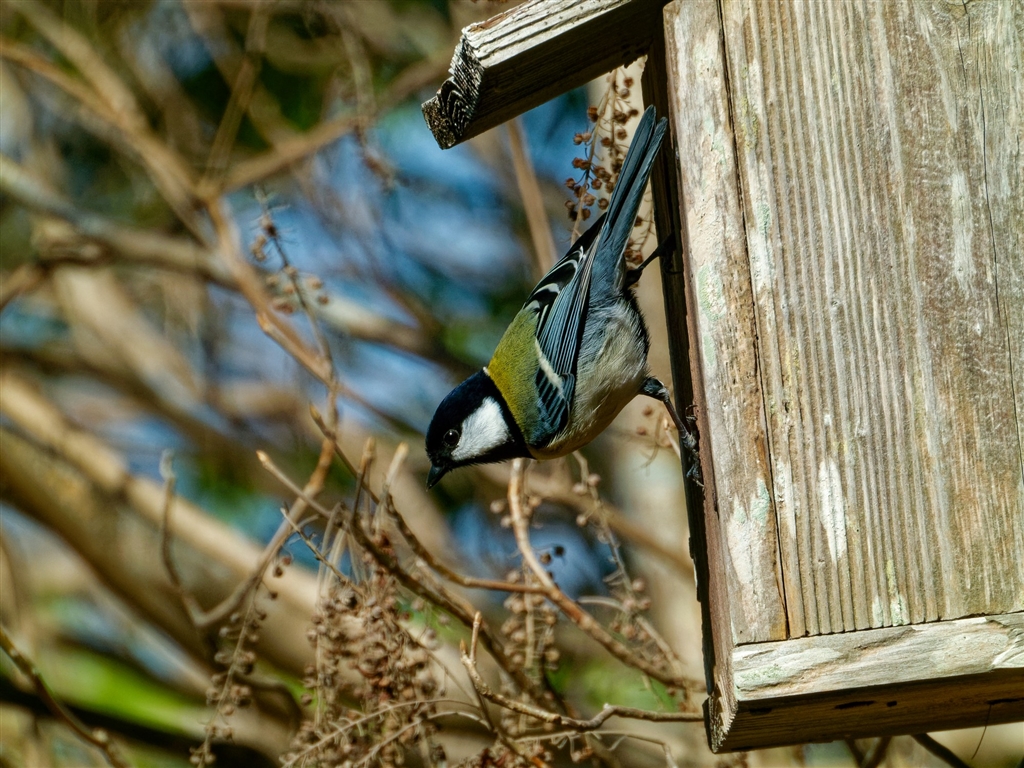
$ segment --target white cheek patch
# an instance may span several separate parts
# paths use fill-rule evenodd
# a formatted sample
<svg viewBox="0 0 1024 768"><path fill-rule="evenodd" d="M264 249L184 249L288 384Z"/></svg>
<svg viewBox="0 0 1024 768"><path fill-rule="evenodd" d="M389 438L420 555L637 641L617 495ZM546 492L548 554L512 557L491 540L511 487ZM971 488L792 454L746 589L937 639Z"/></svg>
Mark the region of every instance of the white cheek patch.
<svg viewBox="0 0 1024 768"><path fill-rule="evenodd" d="M499 405L493 398L486 397L480 406L463 421L460 441L450 455L454 461L463 461L478 457L508 441L510 434Z"/></svg>

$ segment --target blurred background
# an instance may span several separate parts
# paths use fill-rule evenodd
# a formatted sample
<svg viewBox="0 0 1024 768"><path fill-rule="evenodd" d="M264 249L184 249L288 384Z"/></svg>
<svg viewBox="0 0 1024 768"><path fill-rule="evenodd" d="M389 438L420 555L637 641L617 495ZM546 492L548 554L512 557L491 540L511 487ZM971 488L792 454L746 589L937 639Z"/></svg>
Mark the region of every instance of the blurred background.
<svg viewBox="0 0 1024 768"><path fill-rule="evenodd" d="M46 2L13 0L0 5L0 615L6 643L0 662L0 766L153 765L310 765L445 764L517 765L498 733L545 746L538 763L614 765L942 765L912 740L809 745L733 756L711 755L700 724L614 721L606 736L554 738L536 724L491 723L471 696L460 699L472 716L444 718L423 704L403 752L380 748L392 732L370 728L395 707L379 696L393 681L361 671L376 599L396 617L386 640L431 651L434 683L408 682L409 695L432 701L462 674L457 649L471 634L458 612L423 597L441 593L408 535L456 572L484 579L531 579L521 563L508 512L509 466L457 471L428 494L422 435L439 400L484 362L537 279L586 224L579 198L598 214L602 193L573 158L612 157L628 143L629 110L640 108L640 65L615 73L452 150L438 150L418 108L443 81L461 29L509 6L465 0ZM660 409L636 400L583 455L526 468L532 545L564 593L665 675L657 679L610 653L551 609L500 591L452 586L450 592L482 614L509 649L510 665L584 718L607 702L659 712L695 710L703 695L670 682L704 679L680 465ZM1015 766L1024 752L1020 724L935 735L971 765ZM400 537L375 515L376 546L398 559L390 572L323 510L367 510L389 496L411 533ZM657 269L647 270L637 292L652 334L651 370L669 382L665 323ZM361 723L347 755L312 749ZM114 755L89 742L98 727L113 736ZM486 675L521 695L525 686L489 667ZM650 253L657 239L641 224L634 246Z"/></svg>

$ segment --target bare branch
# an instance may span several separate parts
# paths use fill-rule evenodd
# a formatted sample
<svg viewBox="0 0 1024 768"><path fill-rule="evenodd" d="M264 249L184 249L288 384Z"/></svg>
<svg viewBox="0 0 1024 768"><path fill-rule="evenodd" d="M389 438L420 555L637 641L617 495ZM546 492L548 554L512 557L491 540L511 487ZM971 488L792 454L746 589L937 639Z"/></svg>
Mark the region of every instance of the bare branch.
<svg viewBox="0 0 1024 768"><path fill-rule="evenodd" d="M197 628L201 628L202 609L192 596L184 587L179 573L171 553L171 517L175 493L176 479L173 469L173 456L171 450L165 450L160 462L160 473L165 483L164 501L161 531L161 556L170 581L181 599L182 605Z"/></svg>
<svg viewBox="0 0 1024 768"><path fill-rule="evenodd" d="M688 692L703 691L703 684L697 681L684 678L655 665L632 651L609 632L588 613L559 589L539 561L529 542L529 518L523 503L524 459L514 459L509 483L508 498L512 526L520 553L531 572L547 590L545 596L563 612L570 621L591 637L622 662L665 684Z"/></svg>
<svg viewBox="0 0 1024 768"><path fill-rule="evenodd" d="M418 558L444 578L466 588L476 588L496 591L545 594L547 589L541 586L465 576L452 570L435 557L422 543L409 527L404 518L395 507L389 494L385 493L378 509L382 510L398 528L400 534ZM396 452L395 459L404 459L408 447L403 443ZM392 468L389 472L389 477L398 472L393 459ZM385 487L389 488L394 481L390 479Z"/></svg>
<svg viewBox="0 0 1024 768"><path fill-rule="evenodd" d="M474 625L474 609L468 602L439 586L433 589L424 584L421 580L401 567L396 557L376 545L370 538L360 523L358 510L354 509L347 513L347 527L358 544L373 557L380 567L395 577L404 587L425 600L440 607L463 623L467 628ZM521 688L536 698L543 696L544 691L508 658L501 643L489 628L484 623L479 631L483 639L484 646L503 670L512 677ZM303 498L303 492L265 454L261 454L260 459L275 478L299 498ZM330 518L331 512L310 499L306 499L308 503L326 519ZM362 477L362 473L357 473L357 478ZM366 492L373 496L368 487Z"/></svg>
<svg viewBox="0 0 1024 768"><path fill-rule="evenodd" d="M613 504L601 498L599 506L588 492L577 493L572 486L572 482L554 475L536 472L530 475L530 490L548 501L565 506L587 516L598 514L613 532L637 546L647 549L672 566L682 575L692 580L694 567L686 554L685 546L672 547L647 529L631 520ZM483 465L475 468L492 482L507 487L507 471L496 465Z"/></svg>
<svg viewBox="0 0 1024 768"><path fill-rule="evenodd" d="M964 761L951 750L928 734L916 734L911 737L929 752L953 768L970 768L969 764Z"/></svg>
<svg viewBox="0 0 1024 768"><path fill-rule="evenodd" d="M510 149L517 183L529 226L532 241L537 277L543 275L554 265L556 258L555 248L541 190L526 144L521 119L517 117L505 124L509 135Z"/></svg>
<svg viewBox="0 0 1024 768"><path fill-rule="evenodd" d="M51 189L45 182L5 155L0 154L0 190L31 210L59 218L67 222L84 236L108 246L127 261L195 275L226 287L232 287L234 282L231 275L211 252L189 241L135 228L77 208L70 201Z"/></svg>
<svg viewBox="0 0 1024 768"><path fill-rule="evenodd" d="M117 131L124 140L124 146L131 149L136 160L140 162L168 204L182 222L201 240L202 234L194 214L195 191L190 169L175 152L128 113L112 109L86 84L68 74L27 46L7 39L0 39L0 56L29 70L51 82L78 102L104 123Z"/></svg>
<svg viewBox="0 0 1024 768"><path fill-rule="evenodd" d="M56 717L70 727L80 738L101 750L108 763L115 768L129 768L129 764L120 753L118 747L110 738L106 731L98 728L91 730L83 723L54 696L33 663L16 648L11 640L5 627L0 623L0 647L9 657L18 669L30 680L36 693Z"/></svg>
<svg viewBox="0 0 1024 768"><path fill-rule="evenodd" d="M160 547L159 533L165 517L166 487L161 483L129 473L123 457L95 437L70 425L61 412L14 372L6 368L0 374L0 411L32 444L8 429L3 429L0 468L5 494L14 496L19 506L62 535L97 571L118 592L185 647L205 658L206 649L198 645L194 627L175 600L167 600L172 588L161 558L135 558L128 565L115 554L122 551L137 551L140 546ZM171 503L180 555L189 557L196 587L212 603L220 602L260 567L264 549L178 496ZM310 657L301 622L312 615L316 590L313 576L291 568L274 581L280 599L273 602L260 646L265 658L299 675ZM121 514L134 515L143 525L97 526L95 520L108 519L114 508Z"/></svg>
<svg viewBox="0 0 1024 768"><path fill-rule="evenodd" d="M491 689L483 680L476 667L475 648L480 617L478 612L474 620L474 631L469 654L463 642L461 649L461 659L474 686L485 699L511 710L559 727L564 727L581 732L596 730L611 717L621 717L656 722L704 722L702 713L686 712L657 712L628 707L605 704L601 712L591 719L576 719L513 699Z"/></svg>
<svg viewBox="0 0 1024 768"><path fill-rule="evenodd" d="M67 58L91 85L96 94L113 113L121 114L127 120L142 128L146 123L146 118L131 91L98 53L88 40L37 0L24 0L14 6L63 56Z"/></svg>
<svg viewBox="0 0 1024 768"><path fill-rule="evenodd" d="M237 228L227 209L227 203L221 199L208 204L208 212L216 234L219 251L223 256L242 293L252 306L262 330L273 339L320 381L330 388L333 376L329 363L311 349L290 324L283 320L272 304L255 272L242 256Z"/></svg>

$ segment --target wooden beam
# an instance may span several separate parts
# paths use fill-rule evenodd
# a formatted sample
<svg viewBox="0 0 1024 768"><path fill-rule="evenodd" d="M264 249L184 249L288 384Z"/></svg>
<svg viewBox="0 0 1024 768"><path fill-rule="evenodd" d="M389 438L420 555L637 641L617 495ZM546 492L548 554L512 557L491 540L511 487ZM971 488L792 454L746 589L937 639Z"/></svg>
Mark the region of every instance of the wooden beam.
<svg viewBox="0 0 1024 768"><path fill-rule="evenodd" d="M715 712L711 724L713 746L720 751L853 737L902 734L1024 720L1024 613L1017 613L878 629L739 646L732 652L733 708Z"/></svg>
<svg viewBox="0 0 1024 768"><path fill-rule="evenodd" d="M443 83L436 96L422 105L424 116L439 145L445 150L621 65L626 64L646 54L654 31L660 32L661 8L667 0L531 0L485 21L465 27L450 66L451 77Z"/></svg>

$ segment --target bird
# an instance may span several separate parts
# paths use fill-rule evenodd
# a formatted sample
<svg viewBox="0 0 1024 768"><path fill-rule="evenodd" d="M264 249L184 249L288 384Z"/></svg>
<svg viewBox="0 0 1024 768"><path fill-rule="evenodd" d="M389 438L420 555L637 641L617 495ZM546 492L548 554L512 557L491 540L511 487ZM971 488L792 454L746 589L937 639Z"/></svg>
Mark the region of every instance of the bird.
<svg viewBox="0 0 1024 768"><path fill-rule="evenodd" d="M648 370L649 333L632 289L644 267L670 247L668 238L639 268L627 269L624 256L651 170L667 129L667 118L657 119L655 108L649 105L639 121L604 214L571 245L567 253L541 279L502 336L489 363L453 389L439 404L426 431L426 451L431 463L427 483L429 489L454 468L517 458L552 459L572 453L598 436L637 394L664 402L679 432L682 445L695 453L697 440L676 414L668 388Z"/></svg>

